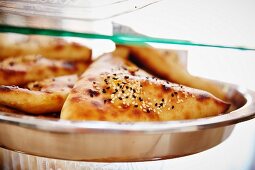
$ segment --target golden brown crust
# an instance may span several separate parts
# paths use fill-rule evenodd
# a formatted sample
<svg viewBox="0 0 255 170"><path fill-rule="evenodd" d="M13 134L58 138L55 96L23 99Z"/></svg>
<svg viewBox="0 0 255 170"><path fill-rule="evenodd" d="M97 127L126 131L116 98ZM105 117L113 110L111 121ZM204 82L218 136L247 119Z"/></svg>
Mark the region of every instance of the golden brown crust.
<svg viewBox="0 0 255 170"><path fill-rule="evenodd" d="M135 65L120 57L112 56L118 54L117 53L103 55L89 67L87 71L83 74L81 78L75 85L68 97L62 109L61 114L61 119L78 120L89 120L124 121L158 121L171 120L188 119L204 117L217 115L224 112L228 109L229 105L218 99L206 92L189 88L154 78L142 70L137 68Z"/></svg>
<svg viewBox="0 0 255 170"><path fill-rule="evenodd" d="M60 111L67 96L74 84L78 79L76 75L68 75L70 76L65 76L48 79L41 81L28 84L26 89L15 86L0 86L0 104L20 110L29 113L36 114L40 114L56 112L60 112Z"/></svg>
<svg viewBox="0 0 255 170"><path fill-rule="evenodd" d="M26 55L28 56L23 56L7 58L0 62L0 85L22 85L32 81L42 80L46 78L49 78L57 76L72 74L79 74L81 73L87 68L90 63L90 61L74 61L58 60L48 59L43 57L39 55Z"/></svg>
<svg viewBox="0 0 255 170"><path fill-rule="evenodd" d="M209 80L204 79L197 77L194 76L187 72L181 64L176 58L177 54L174 52L163 53L151 47L145 46L125 46L130 50L132 62L133 61L139 64L140 67L141 65L144 69L157 76L165 79L169 81L195 88L207 91L211 93L215 96L223 100L226 100L226 95L223 91L221 87Z"/></svg>
<svg viewBox="0 0 255 170"><path fill-rule="evenodd" d="M35 54L39 54L51 59L55 59L76 60L80 60L87 61L91 60L91 53L92 53L91 49L87 47L74 42L68 42L62 39L44 36L27 36L15 34L0 34L0 59L2 59L15 56Z"/></svg>

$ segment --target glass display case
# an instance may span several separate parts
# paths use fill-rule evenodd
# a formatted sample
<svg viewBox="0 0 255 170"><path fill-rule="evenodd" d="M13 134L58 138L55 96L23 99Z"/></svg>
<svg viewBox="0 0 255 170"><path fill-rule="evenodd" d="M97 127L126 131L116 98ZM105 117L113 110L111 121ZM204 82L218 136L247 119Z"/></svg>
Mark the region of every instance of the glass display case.
<svg viewBox="0 0 255 170"><path fill-rule="evenodd" d="M252 8L253 2L249 1L245 5L241 2L208 2L160 1L154 0L132 1L128 0L120 1L81 1L77 0L65 1L49 1L31 0L9 1L2 0L0 4L0 33L14 33L15 38L21 35L40 35L52 37L59 37L69 42L76 42L92 48L92 56L94 60L103 53L112 52L117 45L130 45L139 46L148 45L164 51L173 51L178 54L178 58L185 67L184 69L195 75L212 81L221 87L234 107L229 113L213 117L198 119L157 122L119 123L100 121L63 121L58 118L38 117L28 115L0 112L0 141L1 145L0 158L2 169L122 169L216 169L245 169L250 170L254 169L255 139L254 123L255 111L255 85L252 76L255 67L255 48L254 44L255 28L247 18L251 17L254 12ZM242 14L234 12L242 9Z"/></svg>

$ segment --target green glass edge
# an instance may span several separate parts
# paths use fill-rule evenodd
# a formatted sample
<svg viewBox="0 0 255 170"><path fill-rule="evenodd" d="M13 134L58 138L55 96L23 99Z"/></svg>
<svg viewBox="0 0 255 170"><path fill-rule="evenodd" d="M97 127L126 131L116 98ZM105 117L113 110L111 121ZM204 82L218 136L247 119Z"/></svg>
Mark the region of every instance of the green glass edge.
<svg viewBox="0 0 255 170"><path fill-rule="evenodd" d="M255 52L255 48L252 48L237 46L215 45L213 44L196 43L189 41L185 40L171 39L167 39L151 37L143 36L132 35L122 34L106 35L89 33L85 33L62 30L50 29L37 28L27 27L13 26L0 24L0 32L9 33L17 33L31 35L46 35L50 36L69 37L89 38L92 39L102 39L111 40L116 43L121 44L143 45L144 43L149 42L154 43L173 44L180 45L195 46L206 47L223 48L241 50L254 50Z"/></svg>

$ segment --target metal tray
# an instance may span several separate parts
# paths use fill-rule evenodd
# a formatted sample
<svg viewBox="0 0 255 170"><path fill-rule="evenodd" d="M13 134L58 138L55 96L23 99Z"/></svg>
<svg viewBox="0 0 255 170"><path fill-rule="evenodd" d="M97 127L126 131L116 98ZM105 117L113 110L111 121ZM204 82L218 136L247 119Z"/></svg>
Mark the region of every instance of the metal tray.
<svg viewBox="0 0 255 170"><path fill-rule="evenodd" d="M200 152L216 146L225 140L231 133L236 123L242 122L251 119L255 117L255 92L238 86L225 83L220 83L227 92L228 96L234 107L233 111L226 114L213 117L189 120L158 122L120 123L97 121L66 121L53 118L37 117L0 112L0 146L11 150L23 152L27 154L59 159L72 160L102 162L144 161L149 160L166 159L184 156Z"/></svg>

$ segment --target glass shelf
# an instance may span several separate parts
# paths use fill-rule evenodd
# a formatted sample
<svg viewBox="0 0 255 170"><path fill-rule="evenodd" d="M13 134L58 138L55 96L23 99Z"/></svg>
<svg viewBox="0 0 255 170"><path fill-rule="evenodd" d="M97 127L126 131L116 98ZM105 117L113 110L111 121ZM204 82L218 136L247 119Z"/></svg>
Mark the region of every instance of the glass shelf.
<svg viewBox="0 0 255 170"><path fill-rule="evenodd" d="M241 50L255 50L255 48L247 46L225 45L220 44L204 43L197 42L188 40L165 38L161 38L153 36L146 35L135 31L130 26L124 25L117 23L112 19L113 15L109 15L108 19L97 20L92 17L90 21L85 18L68 18L61 15L55 17L47 15L42 16L37 13L34 15L28 12L28 13L8 11L6 8L2 8L6 2L0 1L0 32L10 33L31 34L46 35L50 36L73 37L87 38L98 39L105 39L110 40L116 43L123 44L133 44L140 45L144 43L153 43L172 44L184 46L195 46L204 47L223 48ZM124 13L117 12L119 16ZM149 5L156 0L146 4ZM14 8L18 8L15 5Z"/></svg>

